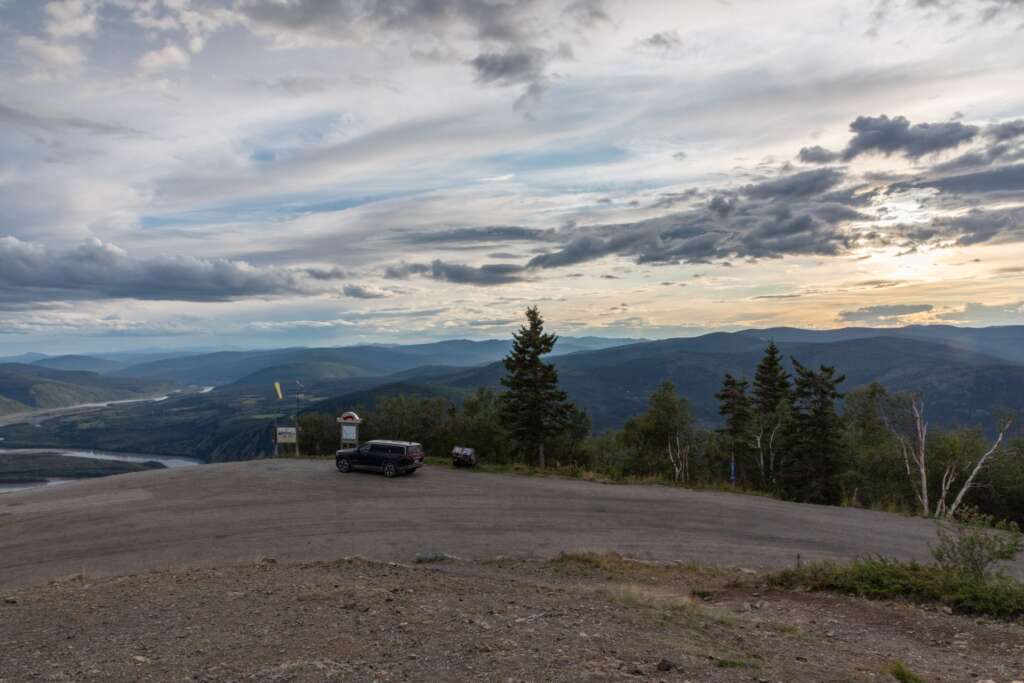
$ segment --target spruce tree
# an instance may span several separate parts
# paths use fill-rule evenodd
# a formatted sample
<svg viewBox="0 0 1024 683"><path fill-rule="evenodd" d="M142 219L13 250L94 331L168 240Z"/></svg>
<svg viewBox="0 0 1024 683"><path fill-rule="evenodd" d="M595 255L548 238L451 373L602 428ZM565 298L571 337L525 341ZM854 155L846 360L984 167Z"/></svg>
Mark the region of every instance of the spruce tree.
<svg viewBox="0 0 1024 683"><path fill-rule="evenodd" d="M542 357L551 352L557 340L557 335L544 333L542 318L536 306L526 310L527 323L514 335L512 350L503 361L506 373L501 382L506 391L501 396L502 420L518 449L523 452L537 452L539 467L545 467L544 445L546 439L564 430L570 409L566 394L559 388L556 368L550 363L543 362Z"/></svg>
<svg viewBox="0 0 1024 683"><path fill-rule="evenodd" d="M791 395L790 379L788 373L784 370L780 353L774 342L770 342L762 359L757 366L752 390L754 407L759 414L768 415L777 411L781 401L790 401Z"/></svg>
<svg viewBox="0 0 1024 683"><path fill-rule="evenodd" d="M730 441L730 450L732 461L730 465L730 480L735 483L736 471L736 459L742 459L747 454L751 422L751 406L750 399L747 393L748 383L746 379L738 379L727 373L724 378L722 390L714 396L720 401L719 413L726 417L726 425L724 431Z"/></svg>
<svg viewBox="0 0 1024 683"><path fill-rule="evenodd" d="M835 409L835 401L843 396L836 388L846 376L836 376L834 367L821 366L818 372L805 367L794 358L793 365L795 370L793 416L787 439L788 447L787 457L779 476L782 494L789 499L820 504L839 504L841 491L839 479L843 433L842 422Z"/></svg>
<svg viewBox="0 0 1024 683"><path fill-rule="evenodd" d="M752 430L755 452L761 485L768 488L775 487L781 456L785 449L784 434L791 411L792 393L789 376L783 367L781 354L774 342L770 342L756 370L752 393L754 410Z"/></svg>

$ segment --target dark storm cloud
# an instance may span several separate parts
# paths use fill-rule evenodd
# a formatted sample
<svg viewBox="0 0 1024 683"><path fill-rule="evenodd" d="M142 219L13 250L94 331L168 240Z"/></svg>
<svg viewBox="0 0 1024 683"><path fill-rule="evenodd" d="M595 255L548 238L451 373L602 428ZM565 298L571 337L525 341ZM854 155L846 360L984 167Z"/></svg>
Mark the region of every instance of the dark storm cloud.
<svg viewBox="0 0 1024 683"><path fill-rule="evenodd" d="M414 275L421 275L433 279L458 284L467 284L483 286L489 286L513 283L523 281L523 267L512 264L488 264L478 267L461 264L448 263L440 260L435 260L429 264L416 263L393 266L385 270L385 277L402 279Z"/></svg>
<svg viewBox="0 0 1024 683"><path fill-rule="evenodd" d="M778 198L785 199L805 197L821 194L833 188L843 180L843 173L835 169L828 168L801 172L779 178L745 186L741 191L750 197L768 199Z"/></svg>
<svg viewBox="0 0 1024 683"><path fill-rule="evenodd" d="M812 163L821 164L834 162L840 158L840 154L818 145L819 146L805 147L799 151L798 158L802 163Z"/></svg>
<svg viewBox="0 0 1024 683"><path fill-rule="evenodd" d="M849 126L854 135L841 155L844 160L850 160L864 153L877 152L887 155L901 153L912 160L929 154L954 148L975 138L979 131L978 127L955 122L910 124L909 120L902 116L891 118L885 114L877 117L859 116Z"/></svg>
<svg viewBox="0 0 1024 683"><path fill-rule="evenodd" d="M48 301L114 298L128 298L148 300L224 301L247 297L276 296L324 291L313 283L317 280L330 279L329 272L277 267L256 268L242 261L175 256L135 258L113 245L95 239L63 251L8 237L0 238L0 299L7 301Z"/></svg>
<svg viewBox="0 0 1024 683"><path fill-rule="evenodd" d="M404 242L414 244L468 244L519 241L542 241L552 236L552 231L535 229L517 226L486 226L482 227L456 228L443 231L401 235L397 239Z"/></svg>
<svg viewBox="0 0 1024 683"><path fill-rule="evenodd" d="M931 312L935 307L930 304L893 304L891 305L879 305L860 308L855 310L841 311L838 316L839 320L846 322L881 322L918 313Z"/></svg>

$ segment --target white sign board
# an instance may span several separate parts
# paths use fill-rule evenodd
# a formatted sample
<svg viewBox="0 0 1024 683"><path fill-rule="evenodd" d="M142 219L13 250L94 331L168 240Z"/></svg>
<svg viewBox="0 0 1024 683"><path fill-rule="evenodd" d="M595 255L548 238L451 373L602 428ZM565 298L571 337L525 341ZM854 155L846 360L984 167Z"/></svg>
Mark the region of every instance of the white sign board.
<svg viewBox="0 0 1024 683"><path fill-rule="evenodd" d="M341 428L341 439L347 441L354 441L358 439L358 426L355 424L342 423Z"/></svg>
<svg viewBox="0 0 1024 683"><path fill-rule="evenodd" d="M295 427L277 427L277 444L294 444L297 440L297 431Z"/></svg>

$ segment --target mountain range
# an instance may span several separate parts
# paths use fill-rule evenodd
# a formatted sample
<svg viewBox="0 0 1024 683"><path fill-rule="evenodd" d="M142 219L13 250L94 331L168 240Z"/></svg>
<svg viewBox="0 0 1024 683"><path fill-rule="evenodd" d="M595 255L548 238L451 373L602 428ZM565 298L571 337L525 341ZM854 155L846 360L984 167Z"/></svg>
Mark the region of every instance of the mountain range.
<svg viewBox="0 0 1024 683"><path fill-rule="evenodd" d="M173 383L180 387L217 386L207 393L185 392L159 404L122 405L86 420L70 416L50 420L37 427L14 425L0 429L6 444L104 448L190 456L216 460L249 457L262 453L274 420L290 420L295 410L329 412L372 407L381 397L400 393L441 396L457 403L477 387L499 387L510 340L450 340L436 343L193 353L178 357L142 358L140 362L96 356L49 357L26 363L0 365L0 398L21 407L113 399L112 392L144 392ZM839 388L846 393L876 380L892 391L917 391L924 396L931 425L941 428L964 426L989 427L1001 409L1024 410L1024 326L974 328L916 326L890 329L852 328L819 331L790 328L757 329L662 340L561 338L551 359L570 398L590 413L596 433L617 427L646 408L647 396L666 379L688 400L699 422L710 426L720 423L715 397L725 373L751 378L769 340L776 342L785 357L809 366L832 365L846 378ZM281 382L287 399L278 401L272 383Z"/></svg>

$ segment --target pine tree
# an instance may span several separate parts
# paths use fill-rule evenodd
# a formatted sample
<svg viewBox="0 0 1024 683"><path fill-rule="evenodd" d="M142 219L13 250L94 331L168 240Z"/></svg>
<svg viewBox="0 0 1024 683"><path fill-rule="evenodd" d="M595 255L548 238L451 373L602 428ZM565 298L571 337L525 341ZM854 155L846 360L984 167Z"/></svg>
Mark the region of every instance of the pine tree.
<svg viewBox="0 0 1024 683"><path fill-rule="evenodd" d="M523 452L538 452L538 466L545 467L544 445L546 439L564 431L570 408L565 392L559 388L556 368L550 363L544 363L542 357L551 352L557 340L557 335L543 333L543 318L535 306L526 310L527 325L522 326L514 336L512 350L503 362L507 374L500 380L505 390L501 398L503 423L517 446Z"/></svg>
<svg viewBox="0 0 1024 683"><path fill-rule="evenodd" d="M730 441L730 452L732 458L730 476L731 481L735 482L736 470L736 459L742 460L747 453L750 433L751 419L751 402L747 393L748 383L745 379L739 380L727 373L724 378L722 390L714 396L720 401L719 413L726 417L726 426L724 432Z"/></svg>
<svg viewBox="0 0 1024 683"><path fill-rule="evenodd" d="M770 342L756 370L753 388L753 406L754 410L752 432L756 458L762 486L770 488L775 486L778 469L784 449L784 432L791 412L792 392L789 375L783 367L781 355L774 342Z"/></svg>
<svg viewBox="0 0 1024 683"><path fill-rule="evenodd" d="M791 389L789 376L782 366L781 355L774 342L770 342L762 359L757 366L752 390L754 407L759 414L766 415L776 412L781 401L789 401L791 397Z"/></svg>
<svg viewBox="0 0 1024 683"><path fill-rule="evenodd" d="M839 478L843 431L842 423L835 409L835 401L843 396L836 388L846 377L836 376L834 367L821 366L818 372L805 367L794 358L793 363L795 371L793 417L787 440L789 445L787 457L779 477L783 495L789 499L822 504L838 504L840 497L840 485Z"/></svg>

